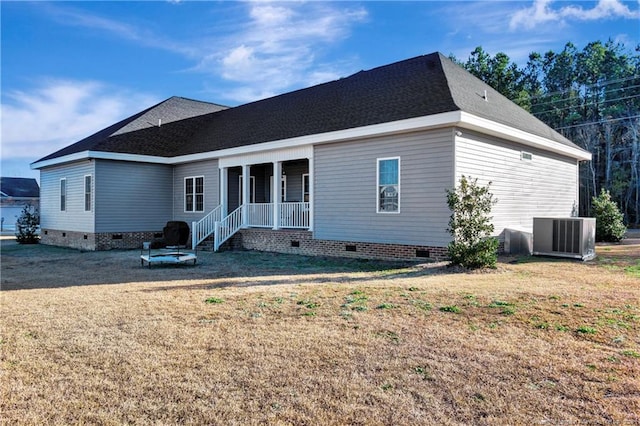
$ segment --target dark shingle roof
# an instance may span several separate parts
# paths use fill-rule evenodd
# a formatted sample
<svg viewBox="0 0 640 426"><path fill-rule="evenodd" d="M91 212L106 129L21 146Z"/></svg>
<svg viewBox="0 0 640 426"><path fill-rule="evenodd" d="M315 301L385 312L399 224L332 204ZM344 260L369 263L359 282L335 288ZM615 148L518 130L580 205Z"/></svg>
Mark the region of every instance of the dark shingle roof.
<svg viewBox="0 0 640 426"><path fill-rule="evenodd" d="M133 129L133 123L140 123L156 106L144 111L69 147L42 159L49 159L87 150L138 154L168 157L206 152L358 127L454 111L463 111L538 135L568 146L577 146L501 95L486 84L439 53L432 53L358 73L341 79L235 107L171 122L160 126L150 126ZM116 131L125 128L134 130L125 133ZM485 89L489 102L484 100Z"/></svg>
<svg viewBox="0 0 640 426"><path fill-rule="evenodd" d="M429 55L357 73L349 77L240 106L213 114L203 128L198 131L188 147L191 154L315 134L347 129L458 110L449 92L446 79L440 66L437 55Z"/></svg>
<svg viewBox="0 0 640 426"><path fill-rule="evenodd" d="M129 142L126 135L130 136L132 140L139 138L140 132L147 129L153 129L170 124L175 123L197 116L221 110L227 107L207 102L193 100L180 97L172 97L164 101L97 132L94 134L45 157L37 161L43 161L89 150L96 151L131 153L154 155L163 155L161 154L148 154L146 147L141 147L139 152L128 149Z"/></svg>
<svg viewBox="0 0 640 426"><path fill-rule="evenodd" d="M441 56L442 65L449 84L449 89L456 104L460 110L546 138L574 148L579 148L569 140L551 128L531 114L514 103L487 84L474 76L447 58ZM484 98L486 89L487 102Z"/></svg>
<svg viewBox="0 0 640 426"><path fill-rule="evenodd" d="M0 191L5 195L9 197L24 198L38 198L40 190L39 186L36 180L32 178L0 177Z"/></svg>

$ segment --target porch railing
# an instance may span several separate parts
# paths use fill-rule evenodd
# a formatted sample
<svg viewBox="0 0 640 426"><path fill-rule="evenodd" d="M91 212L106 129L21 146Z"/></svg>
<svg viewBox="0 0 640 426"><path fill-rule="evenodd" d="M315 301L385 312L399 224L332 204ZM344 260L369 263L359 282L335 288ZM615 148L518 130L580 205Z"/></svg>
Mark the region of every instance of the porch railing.
<svg viewBox="0 0 640 426"><path fill-rule="evenodd" d="M258 227L273 228L273 203L248 203L246 209L246 225L253 227Z"/></svg>
<svg viewBox="0 0 640 426"><path fill-rule="evenodd" d="M197 246L214 232L215 223L221 221L221 206L218 206L213 210L202 218L201 220L192 222L192 248L196 248Z"/></svg>
<svg viewBox="0 0 640 426"><path fill-rule="evenodd" d="M214 251L218 251L221 245L237 232L243 225L242 220L242 205L226 217L220 221L215 222L214 233Z"/></svg>
<svg viewBox="0 0 640 426"><path fill-rule="evenodd" d="M285 228L309 228L309 210L310 202L285 202L280 204L280 214L281 220L280 227Z"/></svg>
<svg viewBox="0 0 640 426"><path fill-rule="evenodd" d="M203 241L212 234L214 235L214 250L218 251L219 247L243 226L253 227L274 228L273 203L250 203L245 206L244 214L242 205L225 218L221 218L221 206L217 207L200 220L192 222L192 247L196 247ZM279 228L289 228L304 229L309 228L309 202L285 202L279 204L280 218ZM243 213L246 219L243 224Z"/></svg>

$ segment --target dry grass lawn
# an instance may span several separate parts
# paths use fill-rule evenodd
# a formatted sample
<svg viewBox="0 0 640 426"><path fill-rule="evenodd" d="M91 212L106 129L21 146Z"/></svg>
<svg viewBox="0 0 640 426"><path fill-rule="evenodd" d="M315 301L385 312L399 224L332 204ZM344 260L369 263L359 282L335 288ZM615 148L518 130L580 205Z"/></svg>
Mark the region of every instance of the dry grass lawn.
<svg viewBox="0 0 640 426"><path fill-rule="evenodd" d="M590 263L538 258L503 258L496 271L477 273L453 271L440 264L408 265L348 260L333 260L250 252L200 253L198 266L141 268L136 251L87 253L42 246L21 246L3 240L0 349L0 417L2 424L321 424L412 425L497 424L640 424L640 243L598 247L599 259Z"/></svg>

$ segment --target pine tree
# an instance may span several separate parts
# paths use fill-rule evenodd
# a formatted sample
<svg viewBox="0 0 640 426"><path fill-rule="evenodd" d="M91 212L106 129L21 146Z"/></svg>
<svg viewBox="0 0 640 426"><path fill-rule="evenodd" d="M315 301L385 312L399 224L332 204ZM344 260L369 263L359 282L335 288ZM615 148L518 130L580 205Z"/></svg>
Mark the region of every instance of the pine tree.
<svg viewBox="0 0 640 426"><path fill-rule="evenodd" d="M39 242L38 230L39 222L39 214L37 210L30 205L25 205L16 223L17 228L16 231L16 239L18 243L25 244L35 244Z"/></svg>

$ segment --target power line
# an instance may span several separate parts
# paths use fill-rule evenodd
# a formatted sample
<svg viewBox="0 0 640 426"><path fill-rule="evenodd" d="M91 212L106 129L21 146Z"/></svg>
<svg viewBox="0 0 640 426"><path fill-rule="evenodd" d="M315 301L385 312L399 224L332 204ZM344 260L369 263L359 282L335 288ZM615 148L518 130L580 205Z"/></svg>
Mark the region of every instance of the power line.
<svg viewBox="0 0 640 426"><path fill-rule="evenodd" d="M630 80L640 79L640 75L636 74L628 77L611 80L605 80L602 82L596 83L589 85L581 85L581 87L586 88L605 86ZM564 94L572 91L576 89L570 88L569 89L565 89L553 92L548 92L538 95L534 95L529 98L533 99L558 94ZM575 81L572 81L571 84L575 84Z"/></svg>
<svg viewBox="0 0 640 426"><path fill-rule="evenodd" d="M623 117L612 119L601 120L592 122L573 125L560 127L555 128L556 131L565 129L585 126L601 124L620 121L629 119L640 118L640 114L637 115L624 117Z"/></svg>
<svg viewBox="0 0 640 426"><path fill-rule="evenodd" d="M575 96L577 97L563 98L551 100L545 102L541 102L533 104L533 105L537 106L556 103L569 101L582 98L579 96ZM640 84L639 85L627 86L614 89L602 92L602 96L609 93L620 91L624 91L639 88ZM535 99L541 96L537 96L535 97L531 97L528 99Z"/></svg>
<svg viewBox="0 0 640 426"><path fill-rule="evenodd" d="M640 97L640 94L624 97L612 99L604 99L600 101L596 101L584 103L579 103L572 105L560 108L554 108L546 110L533 113L532 114L536 115L543 114L549 112L555 112L572 109L576 109L581 108L588 105L597 105L604 104L617 101L626 100ZM535 104L531 107L539 105L540 104Z"/></svg>

